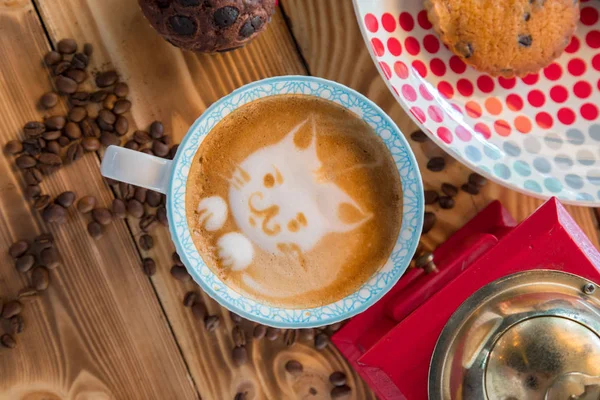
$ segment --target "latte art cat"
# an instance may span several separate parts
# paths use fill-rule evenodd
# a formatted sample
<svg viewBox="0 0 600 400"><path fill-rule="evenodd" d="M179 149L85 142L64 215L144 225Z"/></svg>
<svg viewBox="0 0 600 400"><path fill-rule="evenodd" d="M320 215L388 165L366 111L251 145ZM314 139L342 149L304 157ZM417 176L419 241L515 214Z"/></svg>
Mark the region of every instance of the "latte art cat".
<svg viewBox="0 0 600 400"><path fill-rule="evenodd" d="M385 147L363 121L341 107L327 101L305 96L287 95L258 100L235 111L218 124L200 147L190 174L186 203L188 219L195 243L206 262L231 287L260 301L282 306L304 308L325 304L347 295L374 273L387 259L396 239L400 225L400 182L395 166Z"/></svg>

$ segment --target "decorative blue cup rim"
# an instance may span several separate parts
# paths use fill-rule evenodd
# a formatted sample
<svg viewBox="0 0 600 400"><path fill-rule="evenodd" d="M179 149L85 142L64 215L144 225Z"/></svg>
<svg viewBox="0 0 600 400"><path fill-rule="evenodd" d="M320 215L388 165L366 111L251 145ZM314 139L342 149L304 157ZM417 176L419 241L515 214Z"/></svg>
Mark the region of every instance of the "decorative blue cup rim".
<svg viewBox="0 0 600 400"><path fill-rule="evenodd" d="M170 232L177 251L192 277L209 296L228 309L245 318L265 325L283 328L306 328L332 324L349 318L363 311L375 303L392 288L406 270L417 247L422 229L424 210L423 185L416 160L406 139L400 130L386 113L372 101L354 90L335 82L320 78L307 76L282 76L260 80L241 87L214 103L195 121L182 141L174 158L167 198L167 209ZM400 175L403 193L403 208L402 223L395 246L386 264L355 292L336 302L319 307L304 309L292 309L262 304L250 298L245 297L227 286L204 262L193 242L187 221L185 207L186 185L190 166L196 152L203 140L217 123L238 107L260 98L282 94L301 94L315 96L333 101L358 115L373 128L389 149L395 161Z"/></svg>

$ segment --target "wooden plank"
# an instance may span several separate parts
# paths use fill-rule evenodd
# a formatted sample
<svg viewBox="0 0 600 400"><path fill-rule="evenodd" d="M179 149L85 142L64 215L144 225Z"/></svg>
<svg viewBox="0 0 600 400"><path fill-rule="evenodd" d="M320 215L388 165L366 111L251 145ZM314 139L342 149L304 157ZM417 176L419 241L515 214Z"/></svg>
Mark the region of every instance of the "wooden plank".
<svg viewBox="0 0 600 400"><path fill-rule="evenodd" d="M149 280L139 273L139 256L126 225L121 221L112 224L103 238L96 242L86 232L87 219L73 209L69 211L69 222L61 227L45 226L37 212L31 209L23 198L21 173L15 170L12 157L1 156L0 162L0 295L5 299L15 297L19 289L27 285L29 281L16 271L6 251L11 243L19 239L32 239L37 233L50 230L54 235L62 258L62 267L52 272L50 289L34 304L27 305L24 312L27 328L18 338L18 347L12 350L0 349L0 399L29 398L73 399L78 398L137 399L166 398L193 399L198 396ZM0 146L19 135L25 121L40 120L49 112L41 112L34 107L41 95L50 89L49 77L40 60L50 47L32 3L28 0L1 0L0 5L0 53L3 57L0 69ZM74 189L79 195L90 194L96 196L100 204L109 204L113 196L100 177L98 159L94 154L89 154L76 163L45 179L41 185L44 192L54 196L67 189ZM63 103L51 111L62 114L66 109Z"/></svg>
<svg viewBox="0 0 600 400"><path fill-rule="evenodd" d="M361 92L374 101L387 112L407 136L418 128L415 125L392 96L378 72L363 41L353 9L352 0L281 0L282 7L290 21L292 31L311 74L334 80L347 85ZM531 214L543 201L505 188L495 183L489 183L480 195L474 196L461 192L456 200L456 207L451 210L442 210L435 206L427 206L427 209L436 212L438 222L433 230L422 238L426 248L433 249L442 242L492 200L499 199L508 210L516 219L521 220ZM440 190L441 183L448 182L458 186L465 182L471 171L432 143L422 145L410 142L418 161L426 189ZM600 246L596 219L591 209L582 207L566 206L569 212L597 248ZM443 172L437 173L426 170L426 163L430 157L444 155L448 165Z"/></svg>
<svg viewBox="0 0 600 400"><path fill-rule="evenodd" d="M180 51L161 39L152 29L142 15L135 1L110 0L100 1L72 0L35 0L51 37L54 42L64 37L74 37L94 44L95 50L92 67L115 67L130 86L133 105L130 132L138 127L145 128L155 119L162 120L168 132L173 134L175 142L179 142L195 119L212 103L243 84L270 76L292 74L306 74L286 25L280 13L274 16L268 30L246 48L225 54L203 55ZM166 230L162 228L153 232L155 247L150 251L141 251L144 256L152 256L158 263L158 274L151 278L187 363L191 374L203 399L231 399L239 391L247 391L250 398L262 399L303 398L309 396L309 388L314 387L321 397L332 388L327 379L331 372L342 369L349 375L349 385L353 387L355 398L365 399L374 398L362 381L352 372L338 352L332 349L317 353L306 341L287 348L281 339L274 341L251 341L248 347L251 362L241 367L235 367L230 356L233 343L231 336L232 322L227 311L203 294L210 313L221 316L221 325L214 334L206 332L201 322L195 320L188 309L181 304L184 293L197 287L192 283L183 284L172 279L169 272L173 247ZM293 378L282 368L291 357L303 362L305 373L299 378ZM136 239L140 233L136 221L129 220L131 231ZM247 337L251 337L252 323L243 322Z"/></svg>

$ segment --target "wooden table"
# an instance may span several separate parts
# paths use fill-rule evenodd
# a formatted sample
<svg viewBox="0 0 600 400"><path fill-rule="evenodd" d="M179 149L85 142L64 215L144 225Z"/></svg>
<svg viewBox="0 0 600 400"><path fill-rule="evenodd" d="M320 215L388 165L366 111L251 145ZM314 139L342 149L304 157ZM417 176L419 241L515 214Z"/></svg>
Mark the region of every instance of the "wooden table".
<svg viewBox="0 0 600 400"><path fill-rule="evenodd" d="M26 277L16 271L5 249L17 239L32 239L37 233L50 231L55 235L62 258L62 267L52 272L52 287L23 312L27 326L15 349L0 349L0 399L233 399L236 393L247 391L251 399L311 398L309 388L314 387L318 394L313 398L326 398L329 391L328 374L340 369L348 373L354 399L370 399L375 397L332 346L321 352L303 340L289 348L282 341L251 341L249 363L237 368L231 360L233 322L226 311L204 295L209 311L221 317L219 330L209 334L182 304L184 294L195 287L192 283L183 284L170 277L172 247L166 227L154 232L156 246L149 252L136 246L140 231L134 220L116 221L100 241L91 240L86 231L87 220L75 210L69 211L69 222L62 226L47 226L23 198L24 183L10 156L0 158L0 297L11 298L28 283ZM47 114L35 107L40 95L51 89L50 76L40 60L61 38L74 37L80 44L91 42L95 47L91 70L116 68L131 88L130 133L137 127L146 128L155 118L163 121L177 143L193 121L213 102L246 83L274 75L311 74L341 82L367 95L389 113L403 131L410 134L416 127L397 104L376 71L359 32L351 0L283 0L266 33L245 48L225 54L201 55L180 51L162 40L147 23L134 0L0 0L0 146L20 136L23 123L30 120L40 120ZM500 199L517 219L523 219L540 205L541 201L489 183L481 195L459 194L455 210L431 209L439 216L436 228L422 239L427 248L433 249L493 199ZM95 195L101 204L109 205L114 195L99 174L99 156L93 153L44 180L42 190L54 196L65 190L74 190L78 196ZM424 168L427 159L443 152L434 146L413 144L427 188L439 189L442 182L463 183L470 172L448 156L449 166L441 173L431 173ZM566 207L595 245L599 243L597 222L591 209ZM141 272L141 258L151 256L158 262L158 273L150 279ZM294 358L304 363L304 375L294 378L284 370L285 361ZM243 326L249 334L253 325L246 321ZM53 112L64 112L66 105L61 104Z"/></svg>

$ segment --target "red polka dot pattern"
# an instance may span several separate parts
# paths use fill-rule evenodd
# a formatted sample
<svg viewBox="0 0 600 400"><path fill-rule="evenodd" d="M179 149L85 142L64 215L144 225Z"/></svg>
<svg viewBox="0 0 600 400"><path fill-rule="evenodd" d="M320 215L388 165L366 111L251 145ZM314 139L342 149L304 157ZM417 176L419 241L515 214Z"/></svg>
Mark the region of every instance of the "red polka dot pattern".
<svg viewBox="0 0 600 400"><path fill-rule="evenodd" d="M402 79L407 79L409 75L408 67L401 61L396 61L394 65L394 70L397 76Z"/></svg>
<svg viewBox="0 0 600 400"><path fill-rule="evenodd" d="M579 81L574 85L573 89L574 95L582 99L588 98L591 95L592 91L592 87L588 82L584 81Z"/></svg>
<svg viewBox="0 0 600 400"><path fill-rule="evenodd" d="M398 39L397 39L393 37L388 39L387 44L388 49L390 53L394 56L400 56L402 52L402 48L401 44Z"/></svg>
<svg viewBox="0 0 600 400"><path fill-rule="evenodd" d="M550 91L550 96L553 101L557 103L564 103L568 98L569 93L567 89L563 86L558 85L553 87Z"/></svg>
<svg viewBox="0 0 600 400"><path fill-rule="evenodd" d="M437 131L437 134L440 139L444 142L448 144L452 143L453 139L452 133L451 132L448 128L444 127L439 127Z"/></svg>
<svg viewBox="0 0 600 400"><path fill-rule="evenodd" d="M378 21L376 17L372 14L366 14L364 19L366 28L371 32L373 33L377 32L378 28Z"/></svg>
<svg viewBox="0 0 600 400"><path fill-rule="evenodd" d="M382 42L377 38L373 38L371 41L372 46L373 50L377 56L383 56L385 53L385 49Z"/></svg>
<svg viewBox="0 0 600 400"><path fill-rule="evenodd" d="M412 64L412 68L423 78L427 76L428 69L427 68L423 62L419 60L415 60Z"/></svg>
<svg viewBox="0 0 600 400"><path fill-rule="evenodd" d="M491 93L494 89L495 85L494 82L491 77L486 75L481 75L477 80L477 85L479 89L480 90L484 93Z"/></svg>
<svg viewBox="0 0 600 400"><path fill-rule="evenodd" d="M413 18L411 14L407 12L402 12L399 17L399 22L401 27L404 31L409 32L413 30L414 26L414 22Z"/></svg>
<svg viewBox="0 0 600 400"><path fill-rule="evenodd" d="M580 76L584 74L586 69L586 65L584 61L583 60L579 58L575 58L570 61L569 62L567 67L570 74L574 76Z"/></svg>
<svg viewBox="0 0 600 400"><path fill-rule="evenodd" d="M551 115L546 112L541 112L536 115L535 119L538 126L543 129L548 129L552 127L553 125L553 119Z"/></svg>
<svg viewBox="0 0 600 400"><path fill-rule="evenodd" d="M433 54L437 53L440 47L440 43L436 36L432 35L433 34L429 34L424 37L423 42L423 46L427 52Z"/></svg>
<svg viewBox="0 0 600 400"><path fill-rule="evenodd" d="M557 117L560 122L566 125L570 125L574 123L576 118L576 114L575 113L572 109L568 108L565 107L558 110Z"/></svg>
<svg viewBox="0 0 600 400"><path fill-rule="evenodd" d="M465 63L457 56L453 55L450 59L449 64L452 71L459 75L465 72L467 67Z"/></svg>
<svg viewBox="0 0 600 400"><path fill-rule="evenodd" d="M579 40L575 35L571 40L568 46L566 47L565 52L572 54L578 51L580 47L580 42Z"/></svg>
<svg viewBox="0 0 600 400"><path fill-rule="evenodd" d="M593 49L597 49L600 48L600 31L596 30L594 30L587 33L586 38L586 43L589 47Z"/></svg>
<svg viewBox="0 0 600 400"><path fill-rule="evenodd" d="M544 105L545 101L545 97L543 93L538 89L530 91L527 97L529 104L533 106L538 108Z"/></svg>
<svg viewBox="0 0 600 400"><path fill-rule="evenodd" d="M515 111L520 111L523 107L524 102L520 96L516 94L511 94L507 96L506 101L507 106L510 110Z"/></svg>
<svg viewBox="0 0 600 400"><path fill-rule="evenodd" d="M417 39L411 36L406 38L404 46L406 50L409 54L414 56L419 54L420 50L420 45Z"/></svg>
<svg viewBox="0 0 600 400"><path fill-rule="evenodd" d="M459 79L457 83L457 89L460 94L465 97L470 97L473 93L474 89L473 85L469 80L465 79Z"/></svg>
<svg viewBox="0 0 600 400"><path fill-rule="evenodd" d="M430 62L430 69L435 76L441 77L445 75L446 71L446 65L441 59L437 58L433 58Z"/></svg>
<svg viewBox="0 0 600 400"><path fill-rule="evenodd" d="M583 24L588 26L592 26L597 23L599 18L599 14L597 10L595 8L589 7L585 7L581 9L580 18L580 20Z"/></svg>
<svg viewBox="0 0 600 400"><path fill-rule="evenodd" d="M598 117L598 108L596 105L589 103L585 103L587 104L582 105L580 111L582 117L587 120L591 121L595 121Z"/></svg>
<svg viewBox="0 0 600 400"><path fill-rule="evenodd" d="M447 81L443 81L438 84L437 88L439 92L443 97L447 99L451 99L454 95L454 90L450 83L446 82Z"/></svg>
<svg viewBox="0 0 600 400"><path fill-rule="evenodd" d="M383 28L388 32L394 32L396 28L396 21L394 17L389 13L384 13L381 19Z"/></svg>
<svg viewBox="0 0 600 400"><path fill-rule="evenodd" d="M433 100L433 96L432 95L424 84L421 84L419 87L419 91L421 95L425 100L429 101Z"/></svg>
<svg viewBox="0 0 600 400"><path fill-rule="evenodd" d="M559 64L555 63L553 63L547 67L543 70L545 77L550 80L555 81L561 78L562 74L562 69Z"/></svg>

